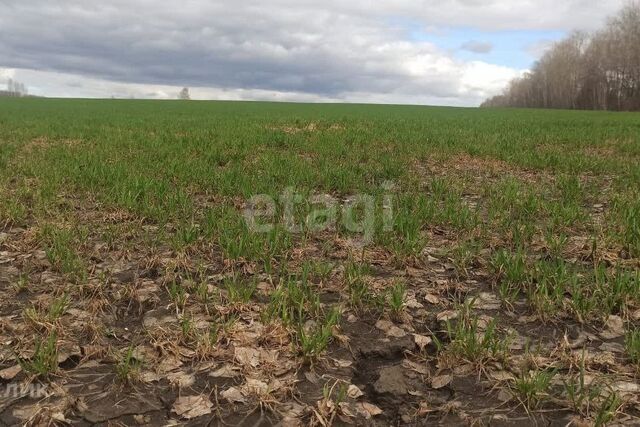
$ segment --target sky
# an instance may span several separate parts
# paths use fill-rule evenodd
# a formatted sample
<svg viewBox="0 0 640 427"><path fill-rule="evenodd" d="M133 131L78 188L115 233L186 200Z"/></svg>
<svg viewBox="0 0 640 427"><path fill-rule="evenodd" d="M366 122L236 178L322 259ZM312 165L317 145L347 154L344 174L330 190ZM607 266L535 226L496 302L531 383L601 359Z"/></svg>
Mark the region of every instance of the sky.
<svg viewBox="0 0 640 427"><path fill-rule="evenodd" d="M192 99L263 100L305 102L350 102L474 106L501 91L508 81L524 72L551 44L573 30L596 30L624 4L625 0L255 0L184 0L180 2L160 0L0 0L0 89L10 78L24 83L32 94L51 97L130 98L174 99L182 87L189 87Z"/></svg>

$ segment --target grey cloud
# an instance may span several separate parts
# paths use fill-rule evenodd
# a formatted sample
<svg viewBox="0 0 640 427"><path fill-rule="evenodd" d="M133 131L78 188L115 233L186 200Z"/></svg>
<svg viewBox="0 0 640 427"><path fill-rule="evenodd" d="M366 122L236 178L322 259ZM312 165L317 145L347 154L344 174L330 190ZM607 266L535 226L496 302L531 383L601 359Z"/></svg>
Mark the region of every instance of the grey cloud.
<svg viewBox="0 0 640 427"><path fill-rule="evenodd" d="M81 4L65 8L35 1L24 7L14 6L13 11L20 19L5 18L0 30L0 57L6 58L5 66L85 74L108 79L141 83L224 87L305 92L331 96L350 91L388 92L400 88L408 77L405 72L392 66L400 57L389 50L380 54L375 51L389 42L383 36L381 29L357 18L344 19L327 12L316 14L301 11L285 13L257 7L224 11L215 5L204 3L200 5L203 10L184 10L173 17L164 9L148 14L142 22L143 11L130 10L145 2L133 2L119 9L104 8L101 13L91 12ZM455 88L435 82L432 92L455 96ZM42 21L53 23L36 32L32 31ZM411 54L429 53L427 49L417 47ZM311 22L303 21L311 16Z"/></svg>
<svg viewBox="0 0 640 427"><path fill-rule="evenodd" d="M464 72L468 66L428 43L410 41L405 27L391 24L390 20L418 22L422 25L472 25L479 28L506 28L515 24L533 27L539 24L530 10L544 11L548 9L528 0L521 7L510 6L512 0L451 0L447 2L432 0L402 0L372 3L367 0L273 0L269 1L245 0L236 2L197 0L181 2L142 0L107 0L99 2L75 0L17 2L0 0L0 67L40 70L81 75L112 81L151 85L206 87L232 91L243 89L264 95L276 93L306 94L325 99L349 99L353 96L375 99L416 99L424 97L472 103L488 94L476 83L468 86ZM573 0L546 17L551 22L559 22L557 16L571 16L567 9L585 4L586 0ZM594 21L588 12L581 18L586 22ZM602 10L600 5L585 10ZM152 89L141 93L157 93Z"/></svg>
<svg viewBox="0 0 640 427"><path fill-rule="evenodd" d="M479 54L483 54L490 53L493 49L493 44L489 42L478 41L474 40L470 40L462 44L460 48L467 51Z"/></svg>

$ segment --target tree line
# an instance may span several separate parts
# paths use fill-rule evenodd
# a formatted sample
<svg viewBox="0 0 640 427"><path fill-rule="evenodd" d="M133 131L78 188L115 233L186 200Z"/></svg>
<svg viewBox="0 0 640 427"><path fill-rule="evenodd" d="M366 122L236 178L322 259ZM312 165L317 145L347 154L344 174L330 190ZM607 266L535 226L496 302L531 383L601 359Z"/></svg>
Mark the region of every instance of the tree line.
<svg viewBox="0 0 640 427"><path fill-rule="evenodd" d="M623 111L640 111L640 3L634 1L623 8L616 16L609 18L605 27L601 30L594 33L575 32L566 38L554 44L534 65L531 70L519 78L512 80L502 94L485 101L480 107L511 107L610 110Z"/></svg>
<svg viewBox="0 0 640 427"><path fill-rule="evenodd" d="M9 78L7 82L7 89L4 93L4 95L9 96L20 97L28 95L28 90L24 84Z"/></svg>

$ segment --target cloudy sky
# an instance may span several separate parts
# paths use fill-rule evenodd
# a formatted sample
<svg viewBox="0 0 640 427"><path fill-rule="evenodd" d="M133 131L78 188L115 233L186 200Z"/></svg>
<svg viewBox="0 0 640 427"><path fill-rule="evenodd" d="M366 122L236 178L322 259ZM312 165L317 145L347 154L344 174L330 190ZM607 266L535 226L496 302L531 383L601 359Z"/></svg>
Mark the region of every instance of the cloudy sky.
<svg viewBox="0 0 640 427"><path fill-rule="evenodd" d="M231 99L400 103L473 106L499 91L509 79L526 70L548 45L573 29L592 30L602 26L607 15L614 14L626 0L234 0L183 0L179 2L160 0L0 0L0 87L4 87L9 77L24 83L32 94L62 97L103 97L174 98L181 87L188 86L194 99Z"/></svg>

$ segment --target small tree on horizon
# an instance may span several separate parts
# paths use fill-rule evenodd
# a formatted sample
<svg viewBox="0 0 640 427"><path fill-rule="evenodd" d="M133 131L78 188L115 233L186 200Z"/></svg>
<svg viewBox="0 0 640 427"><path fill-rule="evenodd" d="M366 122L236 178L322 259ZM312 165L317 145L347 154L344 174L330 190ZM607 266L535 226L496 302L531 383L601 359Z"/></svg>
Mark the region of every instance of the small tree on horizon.
<svg viewBox="0 0 640 427"><path fill-rule="evenodd" d="M178 98L181 100L188 100L192 99L190 97L189 88L185 87L179 92Z"/></svg>

